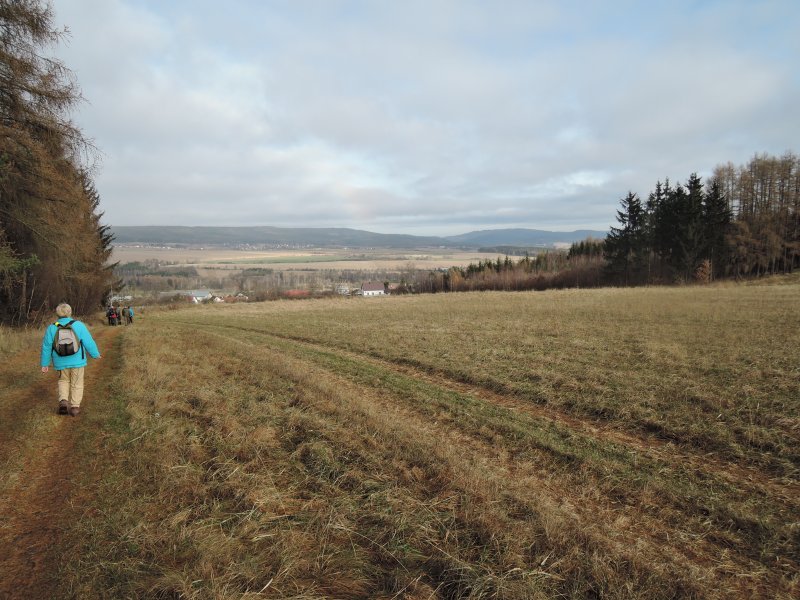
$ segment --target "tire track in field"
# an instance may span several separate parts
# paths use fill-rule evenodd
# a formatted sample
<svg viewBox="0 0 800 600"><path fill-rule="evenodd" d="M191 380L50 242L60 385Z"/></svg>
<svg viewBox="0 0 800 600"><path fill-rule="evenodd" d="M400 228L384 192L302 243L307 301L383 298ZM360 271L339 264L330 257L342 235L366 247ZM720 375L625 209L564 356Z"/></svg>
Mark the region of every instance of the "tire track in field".
<svg viewBox="0 0 800 600"><path fill-rule="evenodd" d="M72 479L81 466L75 453L76 440L81 428L92 426L83 413L76 417L54 415L57 407L54 379L45 375L33 387L16 394L8 404L7 411L21 426L6 423L7 434L0 438L0 455L7 456L14 452L18 453L15 461L6 461L9 485L0 499L0 589L0 599L23 598L53 598L62 596L58 578L61 563L74 557L59 553L59 540L73 518L77 518L78 511L69 504L73 496ZM87 367L84 405L90 410L111 375L113 366L109 360L112 343L119 332L114 329L100 329L95 336L104 358L96 365ZM27 352L21 358L38 369L38 350L36 357ZM26 422L37 421L29 427L24 426Z"/></svg>
<svg viewBox="0 0 800 600"><path fill-rule="evenodd" d="M531 463L514 458L508 450L497 446L451 423L434 421L426 418L410 407L401 405L377 393L370 397L369 403L379 404L387 411L398 416L397 422L417 431L428 431L430 439L448 440L452 447L462 450L457 454L467 464L494 466L482 475L489 477L497 488L505 491L517 506L536 513L541 502L574 518L576 525L615 552L622 560L629 555L635 545L637 554L649 555L649 564L668 563L682 572L693 572L697 577L715 579L739 590L742 596L769 597L763 588L770 581L760 580L738 580L730 576L731 572L763 572L763 564L732 548L722 549L720 545L694 532L672 528L661 520L662 515L671 513L668 509L657 515L633 505L624 510L609 495L580 494L580 487L561 475L544 472ZM352 391L346 397L361 397L358 385L329 367L315 364L313 358L296 356L289 359L310 365L297 380L301 384L315 379L312 374L316 370L334 374ZM252 341L221 333L216 334L206 329L205 334L220 337L230 343L257 346ZM254 332L270 338L262 331ZM229 330L237 327L217 327ZM692 538L691 544L686 542L686 538Z"/></svg>
<svg viewBox="0 0 800 600"><path fill-rule="evenodd" d="M732 549L693 531L672 529L650 510L631 504L633 514L619 510L620 506L608 496L603 499L594 495L587 506L581 504L587 500L586 496L574 493L574 489L559 482L559 476L545 478L538 468L456 425L436 422L431 425L412 408L398 408L394 403L382 401L379 394L373 399L401 412L421 427L424 422L439 436L449 439L459 448L468 448L479 463L483 457L492 457L503 476L497 479L498 485L512 491L523 505L532 488L541 490L553 501L565 503L579 517L585 528L594 530L601 523L601 537L624 557L634 542L639 551L649 552L654 556L664 556L665 549L669 549L670 562L688 568L704 568L705 574L740 589L742 597L770 597L770 593L763 589L764 581L733 582L725 575L726 569L755 572L763 568L763 564L739 548ZM421 369L380 358L288 336L272 336L319 351L369 363L397 374L425 381L432 386L467 395L471 395L513 411L517 410L583 432L593 438L620 444L636 446L654 460L663 459L663 453L651 452L646 440L609 428L603 428L552 409L529 403L454 379L448 376L439 377ZM607 530L618 518L626 522L620 534ZM671 514L675 509L664 503L662 515ZM718 573L715 568L726 560L729 564ZM678 456L678 458L704 460L700 457ZM742 483L734 474L730 481ZM785 501L797 499L782 495ZM689 544L683 537L692 538ZM696 463L698 471L703 463Z"/></svg>
<svg viewBox="0 0 800 600"><path fill-rule="evenodd" d="M433 386L464 395L470 395L508 410L515 411L562 426L591 438L634 449L649 458L673 465L688 466L697 473L709 473L722 477L733 485L768 492L771 497L789 506L800 509L800 481L777 480L755 468L722 460L712 455L682 452L673 443L654 437L644 437L585 419L554 409L490 390L482 386L463 382L441 371L431 372L421 368L395 362L384 358L327 345L300 337L272 333L260 329L214 323L205 325L220 328L238 330L299 344L315 350L353 359L357 359L401 375L424 381Z"/></svg>

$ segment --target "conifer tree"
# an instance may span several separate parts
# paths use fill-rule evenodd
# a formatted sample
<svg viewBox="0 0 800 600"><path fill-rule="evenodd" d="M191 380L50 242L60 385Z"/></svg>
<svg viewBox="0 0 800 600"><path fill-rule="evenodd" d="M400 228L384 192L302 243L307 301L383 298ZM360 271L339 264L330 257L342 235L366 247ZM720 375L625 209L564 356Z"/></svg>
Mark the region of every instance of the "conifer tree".
<svg viewBox="0 0 800 600"><path fill-rule="evenodd" d="M676 194L676 207L678 218L678 227L676 231L676 237L678 253L678 260L676 265L685 279L690 279L703 257L704 249L703 204L704 200L703 183L696 173L692 173L687 181L684 193Z"/></svg>
<svg viewBox="0 0 800 600"><path fill-rule="evenodd" d="M617 211L617 221L622 226L618 228L612 227L605 241L604 250L610 273L626 284L636 283L642 272L647 259L647 245L645 212L640 199L636 193L629 192L627 196L621 200L621 209Z"/></svg>
<svg viewBox="0 0 800 600"><path fill-rule="evenodd" d="M704 255L711 261L711 277L718 277L724 275L729 257L728 240L730 234L731 218L731 211L727 200L724 196L720 184L716 179L712 179L704 197L703 210L702 214L705 249Z"/></svg>

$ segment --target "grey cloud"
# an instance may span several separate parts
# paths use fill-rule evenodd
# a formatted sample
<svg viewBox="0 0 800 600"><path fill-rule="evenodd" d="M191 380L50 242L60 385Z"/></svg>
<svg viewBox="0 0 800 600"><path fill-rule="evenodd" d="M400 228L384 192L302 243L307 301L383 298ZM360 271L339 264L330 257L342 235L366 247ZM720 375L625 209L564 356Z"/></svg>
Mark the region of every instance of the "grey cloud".
<svg viewBox="0 0 800 600"><path fill-rule="evenodd" d="M774 55L798 44L786 22L797 24L799 11L786 2L779 16L742 4L703 10L684 3L661 9L647 22L644 8L609 4L508 2L498 7L481 2L337 3L186 2L144 3L65 0L57 8L59 17L71 26L74 38L62 56L76 71L89 102L75 117L106 155L97 179L107 216L114 224L245 224L355 226L412 232L441 227L481 228L488 225L602 229L613 221L618 199L631 189L643 195L665 175L677 180L725 161L741 162L756 151L784 152L798 137L800 126L792 116L800 93L792 62ZM766 50L739 42L745 17L754 13L761 24L782 20L778 35L762 40Z"/></svg>

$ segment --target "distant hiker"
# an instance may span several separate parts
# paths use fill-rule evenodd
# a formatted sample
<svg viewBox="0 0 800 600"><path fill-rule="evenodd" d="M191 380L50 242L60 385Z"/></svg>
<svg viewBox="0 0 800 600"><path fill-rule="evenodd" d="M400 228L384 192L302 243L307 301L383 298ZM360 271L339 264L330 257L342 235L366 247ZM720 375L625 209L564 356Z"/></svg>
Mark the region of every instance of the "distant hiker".
<svg viewBox="0 0 800 600"><path fill-rule="evenodd" d="M108 325L110 326L114 325L113 318L114 320L114 311L113 306L109 306L106 312L106 314L108 321Z"/></svg>
<svg viewBox="0 0 800 600"><path fill-rule="evenodd" d="M128 308L124 306L121 310L122 320L123 323L127 326L129 321L129 317Z"/></svg>
<svg viewBox="0 0 800 600"><path fill-rule="evenodd" d="M87 364L87 352L94 360L102 357L87 327L80 321L71 319L72 309L69 304L63 303L56 308L58 320L47 327L43 338L41 352L41 372L47 373L52 363L59 375L58 384L58 414L75 416L79 415L84 385L84 369Z"/></svg>
<svg viewBox="0 0 800 600"><path fill-rule="evenodd" d="M128 315L129 323L133 325L134 310L132 306L128 306Z"/></svg>

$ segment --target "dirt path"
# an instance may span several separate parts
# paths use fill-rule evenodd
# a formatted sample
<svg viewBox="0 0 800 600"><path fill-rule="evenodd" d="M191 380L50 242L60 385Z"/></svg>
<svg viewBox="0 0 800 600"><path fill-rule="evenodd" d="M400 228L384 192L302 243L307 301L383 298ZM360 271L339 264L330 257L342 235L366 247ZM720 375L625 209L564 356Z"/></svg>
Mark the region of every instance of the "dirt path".
<svg viewBox="0 0 800 600"><path fill-rule="evenodd" d="M113 341L121 329L95 327L93 333L104 358L96 363L90 360L87 370L83 413L76 418L55 415L55 379L52 374L44 375L27 389L15 390L3 404L4 417L0 429L0 546L0 599L23 598L55 598L63 595L57 578L59 561L67 557L59 556L59 541L78 509L70 504L74 497L73 480L81 465L81 456L75 452L76 441L82 430L88 427L98 428L99 424L85 418L85 411L91 411L93 402L102 401L112 369ZM15 357L12 361L15 365L23 359L26 369L36 368L38 357L35 353L22 353L28 357ZM3 379L7 380L15 374L4 368Z"/></svg>

